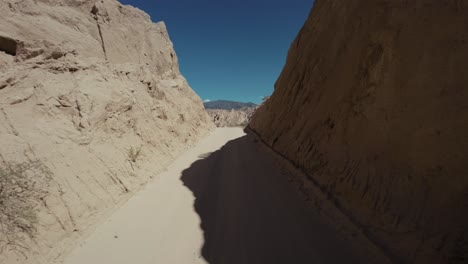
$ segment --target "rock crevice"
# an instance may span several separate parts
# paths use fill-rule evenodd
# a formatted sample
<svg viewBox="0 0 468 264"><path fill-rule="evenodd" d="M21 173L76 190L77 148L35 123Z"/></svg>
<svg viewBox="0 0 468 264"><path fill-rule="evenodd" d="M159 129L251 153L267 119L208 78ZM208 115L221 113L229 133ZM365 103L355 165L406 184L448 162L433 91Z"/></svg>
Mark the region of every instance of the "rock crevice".
<svg viewBox="0 0 468 264"><path fill-rule="evenodd" d="M107 55L105 43L98 17L99 10L98 10L97 6L93 6L93 8L91 12L94 16L98 30L100 39L100 41L104 55L105 59L108 60Z"/></svg>
<svg viewBox="0 0 468 264"><path fill-rule="evenodd" d="M16 56L18 45L17 41L8 37L0 36L0 51L4 52L9 55L14 56Z"/></svg>

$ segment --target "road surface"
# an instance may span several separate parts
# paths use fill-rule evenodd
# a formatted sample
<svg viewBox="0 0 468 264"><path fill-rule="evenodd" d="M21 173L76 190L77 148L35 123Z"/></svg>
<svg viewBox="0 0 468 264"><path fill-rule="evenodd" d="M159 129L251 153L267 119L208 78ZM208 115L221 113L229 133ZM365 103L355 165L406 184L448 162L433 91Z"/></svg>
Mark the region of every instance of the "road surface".
<svg viewBox="0 0 468 264"><path fill-rule="evenodd" d="M96 228L95 232L79 245L65 260L65 264L153 264L230 263L234 264L267 263L368 263L352 250L351 242L345 239L325 222L304 200L275 163L271 153L266 151L252 136L248 136L239 128L220 128L174 162L168 169L111 216L107 221Z"/></svg>

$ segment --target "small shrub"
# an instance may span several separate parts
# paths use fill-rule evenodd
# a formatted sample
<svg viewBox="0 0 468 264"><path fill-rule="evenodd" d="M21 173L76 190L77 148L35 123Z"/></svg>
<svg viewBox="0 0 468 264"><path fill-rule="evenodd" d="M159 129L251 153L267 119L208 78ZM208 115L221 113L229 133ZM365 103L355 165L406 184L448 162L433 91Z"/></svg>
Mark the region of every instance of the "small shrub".
<svg viewBox="0 0 468 264"><path fill-rule="evenodd" d="M34 239L36 232L36 226L38 223L38 217L35 209L41 199L45 197L47 193L47 188L48 176L43 167L38 163L24 163L13 165L10 164L6 167L0 167L0 254L5 250L11 250L24 255L27 250L26 242Z"/></svg>
<svg viewBox="0 0 468 264"><path fill-rule="evenodd" d="M129 158L131 162L136 163L137 160L141 155L142 148L141 147L137 148L131 147L128 151L128 158Z"/></svg>
<svg viewBox="0 0 468 264"><path fill-rule="evenodd" d="M239 127L245 128L249 125L249 121L247 120L242 121L239 125Z"/></svg>

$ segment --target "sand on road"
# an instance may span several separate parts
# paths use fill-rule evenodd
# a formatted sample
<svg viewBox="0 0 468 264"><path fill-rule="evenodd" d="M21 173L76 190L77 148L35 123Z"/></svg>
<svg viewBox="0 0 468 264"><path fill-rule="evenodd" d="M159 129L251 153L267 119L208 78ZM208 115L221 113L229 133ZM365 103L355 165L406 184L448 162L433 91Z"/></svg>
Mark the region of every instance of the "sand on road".
<svg viewBox="0 0 468 264"><path fill-rule="evenodd" d="M165 172L158 176L117 211L105 222L97 227L94 232L76 247L65 260L66 264L137 264L234 263L368 263L364 256L353 251L350 240L346 240L315 212L304 200L275 163L271 153L267 152L253 136L247 135L239 128L219 128L193 148L177 159Z"/></svg>

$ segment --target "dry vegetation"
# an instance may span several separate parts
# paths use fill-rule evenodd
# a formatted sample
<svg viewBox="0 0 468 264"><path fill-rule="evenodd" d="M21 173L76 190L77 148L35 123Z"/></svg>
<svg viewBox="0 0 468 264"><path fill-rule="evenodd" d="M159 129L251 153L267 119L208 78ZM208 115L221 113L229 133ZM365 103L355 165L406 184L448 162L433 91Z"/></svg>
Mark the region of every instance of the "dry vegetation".
<svg viewBox="0 0 468 264"><path fill-rule="evenodd" d="M129 160L134 163L136 163L137 160L141 155L142 148L140 146L139 148L131 147L128 151L127 155L128 155Z"/></svg>
<svg viewBox="0 0 468 264"><path fill-rule="evenodd" d="M38 218L35 208L46 195L46 186L48 182L48 174L44 168L39 162L34 163L12 164L0 167L0 255L6 250L11 250L24 255L27 250L26 242L34 239L38 222Z"/></svg>

